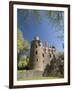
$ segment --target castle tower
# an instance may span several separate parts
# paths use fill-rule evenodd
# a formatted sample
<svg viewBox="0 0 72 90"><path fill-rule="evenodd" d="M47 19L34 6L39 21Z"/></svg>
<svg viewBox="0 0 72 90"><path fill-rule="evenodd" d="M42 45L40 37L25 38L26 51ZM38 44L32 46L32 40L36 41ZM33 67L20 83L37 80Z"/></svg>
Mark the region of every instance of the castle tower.
<svg viewBox="0 0 72 90"><path fill-rule="evenodd" d="M40 41L39 37L35 37L33 41L31 43L30 58L29 65L31 69L33 69L39 71L44 71L44 52L41 41Z"/></svg>

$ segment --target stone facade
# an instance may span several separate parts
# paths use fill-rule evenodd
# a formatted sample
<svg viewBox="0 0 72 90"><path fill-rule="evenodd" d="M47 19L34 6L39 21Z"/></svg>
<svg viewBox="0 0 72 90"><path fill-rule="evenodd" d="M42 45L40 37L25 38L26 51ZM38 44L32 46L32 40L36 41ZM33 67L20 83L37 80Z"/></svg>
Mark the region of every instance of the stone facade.
<svg viewBox="0 0 72 90"><path fill-rule="evenodd" d="M33 70L38 71L44 71L45 68L47 64L50 64L50 59L53 58L51 57L55 55L56 51L54 47L53 48L49 48L47 44L44 46L39 38L40 37L36 37L32 40L31 44L30 55L29 67Z"/></svg>

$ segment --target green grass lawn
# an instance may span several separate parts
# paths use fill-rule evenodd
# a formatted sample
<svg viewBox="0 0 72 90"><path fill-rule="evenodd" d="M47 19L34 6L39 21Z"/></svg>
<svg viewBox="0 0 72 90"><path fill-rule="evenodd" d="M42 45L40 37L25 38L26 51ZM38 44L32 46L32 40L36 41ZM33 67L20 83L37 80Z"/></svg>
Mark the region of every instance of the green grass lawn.
<svg viewBox="0 0 72 90"><path fill-rule="evenodd" d="M27 80L41 80L54 79L61 79L63 78L56 77L52 77L48 76L50 77L38 77L26 78L23 77L18 79L19 81L22 80L20 81Z"/></svg>

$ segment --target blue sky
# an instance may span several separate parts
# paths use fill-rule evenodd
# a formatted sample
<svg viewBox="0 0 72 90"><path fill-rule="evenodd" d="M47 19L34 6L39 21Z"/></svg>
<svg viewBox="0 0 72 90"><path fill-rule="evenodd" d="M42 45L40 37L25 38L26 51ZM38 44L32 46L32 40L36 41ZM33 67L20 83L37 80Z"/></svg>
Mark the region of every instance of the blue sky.
<svg viewBox="0 0 72 90"><path fill-rule="evenodd" d="M63 32L56 32L54 25L53 27L52 24L49 20L49 18L44 15L45 11L40 11L40 12L42 19L40 19L40 22L36 22L36 18L35 18L33 14L32 16L32 13L28 15L27 14L26 18L23 11L25 10L18 9L17 12L17 20L19 28L23 33L23 35L24 39L29 41L30 43L35 36L39 36L41 41L44 43L45 42L49 43L48 44L48 46L52 46L52 45L56 47L57 51L59 52L63 51L63 40L60 40L58 37L57 39L57 35L59 35ZM28 19L26 19L27 16Z"/></svg>

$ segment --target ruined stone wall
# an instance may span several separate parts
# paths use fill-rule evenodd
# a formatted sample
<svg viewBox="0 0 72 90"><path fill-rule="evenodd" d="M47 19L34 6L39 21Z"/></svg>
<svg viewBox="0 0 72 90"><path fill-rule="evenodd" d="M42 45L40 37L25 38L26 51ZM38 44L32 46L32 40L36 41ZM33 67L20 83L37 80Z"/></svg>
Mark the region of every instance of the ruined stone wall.
<svg viewBox="0 0 72 90"><path fill-rule="evenodd" d="M31 43L30 55L30 59L29 64L28 64L31 69L33 70L40 71L44 71L45 68L47 64L50 64L50 62L54 56L56 51L55 52L55 48L48 48L48 46L43 47L42 42L38 39L35 38Z"/></svg>
<svg viewBox="0 0 72 90"><path fill-rule="evenodd" d="M42 42L39 40L33 40L31 44L31 48L30 52L31 50L30 55L30 60L29 64L32 69L39 71L43 71L44 70L44 66L43 62L44 64L44 59L43 55L44 53L43 48L40 43Z"/></svg>
<svg viewBox="0 0 72 90"><path fill-rule="evenodd" d="M48 55L49 51L48 53L48 47L45 47L44 50L44 70L47 64L50 64L49 53Z"/></svg>
<svg viewBox="0 0 72 90"><path fill-rule="evenodd" d="M32 80L35 76L37 78L38 77L42 77L43 73L42 71L29 70L23 70L22 72L18 72L17 75L17 80L23 79L28 80L26 79L31 79L32 77Z"/></svg>

